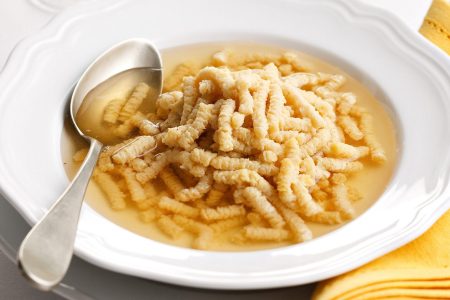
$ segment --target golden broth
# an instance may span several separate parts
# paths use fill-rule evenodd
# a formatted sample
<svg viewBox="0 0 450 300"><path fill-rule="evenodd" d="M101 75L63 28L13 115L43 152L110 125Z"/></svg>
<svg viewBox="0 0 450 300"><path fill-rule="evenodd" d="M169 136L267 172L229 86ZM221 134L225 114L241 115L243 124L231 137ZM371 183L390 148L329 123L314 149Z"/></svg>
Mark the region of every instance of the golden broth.
<svg viewBox="0 0 450 300"><path fill-rule="evenodd" d="M343 71L319 59L303 53L294 51L306 63L311 72L322 72L346 75L347 83L339 90L352 92L357 96L358 104L366 109L374 118L374 129L377 139L386 152L387 162L382 165L375 164L368 159L364 160L364 170L350 177L349 184L357 188L364 198L354 204L357 216L364 212L378 199L385 189L393 173L397 157L396 131L392 121L383 106L371 93L367 88ZM189 248L193 238L191 234L185 233L178 240L173 240L162 233L154 223L148 224L141 222L138 216L139 211L135 208L129 207L122 211L114 211L101 191L95 183L91 182L87 191L86 202L96 211L113 222L137 234L162 242ZM241 44L237 43L227 44L216 43L185 46L162 50L162 56L165 76L169 76L178 64L189 61L200 65L208 62L212 54L225 48L230 49L237 53L242 52L281 53L287 50L274 47L251 44ZM79 149L86 146L84 141L76 134L69 122L66 123L62 137L61 149L63 161L69 178L73 177L79 167L79 163L73 163L72 156ZM277 247L291 244L288 242L255 242L242 245L237 245L228 241L228 234L224 234L220 238L219 242L214 244L212 250L245 251ZM97 91L95 96L104 99L110 99L129 94L132 85L137 83L133 74L124 74L130 78L117 85L112 91L105 88L101 91ZM343 225L324 225L312 223L307 223L316 238ZM100 120L99 110L93 115Z"/></svg>

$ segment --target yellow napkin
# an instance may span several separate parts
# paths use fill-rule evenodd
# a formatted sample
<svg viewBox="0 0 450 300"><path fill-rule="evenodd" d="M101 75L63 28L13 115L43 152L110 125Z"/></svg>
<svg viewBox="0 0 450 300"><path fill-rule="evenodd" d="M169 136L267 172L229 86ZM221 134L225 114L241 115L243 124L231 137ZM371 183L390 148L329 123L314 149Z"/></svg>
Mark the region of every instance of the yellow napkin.
<svg viewBox="0 0 450 300"><path fill-rule="evenodd" d="M433 3L428 12L419 31L423 35L432 42L443 50L450 55L450 0L434 0Z"/></svg>
<svg viewBox="0 0 450 300"><path fill-rule="evenodd" d="M450 299L450 211L447 211L430 229L419 238L403 247L353 271L320 283L314 292L313 300L347 300L390 299ZM434 0L419 32L450 55L450 0Z"/></svg>
<svg viewBox="0 0 450 300"><path fill-rule="evenodd" d="M450 210L438 220L425 234L405 246L355 270L323 282L319 284L313 296L313 300L349 299L353 300L368 299L450 299Z"/></svg>

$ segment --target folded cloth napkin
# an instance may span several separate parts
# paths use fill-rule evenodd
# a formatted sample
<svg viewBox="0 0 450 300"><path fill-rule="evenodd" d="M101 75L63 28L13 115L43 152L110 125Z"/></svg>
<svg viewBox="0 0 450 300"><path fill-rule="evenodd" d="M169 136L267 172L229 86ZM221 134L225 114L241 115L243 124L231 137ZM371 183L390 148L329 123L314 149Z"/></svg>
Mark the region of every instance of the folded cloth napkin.
<svg viewBox="0 0 450 300"><path fill-rule="evenodd" d="M450 55L450 0L434 0L433 3L428 12L419 31L423 35L432 42L443 50Z"/></svg>
<svg viewBox="0 0 450 300"><path fill-rule="evenodd" d="M438 220L428 231L417 239L403 247L355 270L323 282L319 284L313 296L313 300L346 300L387 299L450 299L450 210Z"/></svg>
<svg viewBox="0 0 450 300"><path fill-rule="evenodd" d="M352 300L385 299L450 299L450 211L447 211L427 232L417 239L403 247L355 270L334 278L319 283L313 295L313 300ZM423 35L450 55L450 0L434 0L420 30Z"/></svg>

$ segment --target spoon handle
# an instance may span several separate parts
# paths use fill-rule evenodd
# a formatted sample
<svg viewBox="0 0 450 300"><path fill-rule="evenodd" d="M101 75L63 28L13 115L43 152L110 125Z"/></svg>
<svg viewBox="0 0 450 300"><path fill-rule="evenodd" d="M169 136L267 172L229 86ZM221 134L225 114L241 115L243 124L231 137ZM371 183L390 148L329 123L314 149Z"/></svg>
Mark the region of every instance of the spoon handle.
<svg viewBox="0 0 450 300"><path fill-rule="evenodd" d="M73 247L77 229L78 221L84 196L91 176L102 148L102 144L98 141L92 138L89 151L81 167L72 182L56 202L52 206L46 214L31 230L22 242L18 254L18 266L21 270L24 276L36 287L42 290L50 290L62 280L69 266L73 253Z"/></svg>

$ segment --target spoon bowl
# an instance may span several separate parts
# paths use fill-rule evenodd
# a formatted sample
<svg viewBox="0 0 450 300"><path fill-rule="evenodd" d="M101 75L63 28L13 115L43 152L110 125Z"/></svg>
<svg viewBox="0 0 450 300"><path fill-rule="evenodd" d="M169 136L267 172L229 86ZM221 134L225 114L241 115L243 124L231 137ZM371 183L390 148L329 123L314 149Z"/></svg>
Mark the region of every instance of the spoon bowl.
<svg viewBox="0 0 450 300"><path fill-rule="evenodd" d="M70 109L70 116L76 128L80 135L86 138L95 138L104 144L117 143L117 139L101 138L106 134L97 134L91 131L97 128L102 128L101 117L96 118L96 122L94 127L90 126L89 131L80 124L80 110L85 110L85 114L91 113L92 108L99 108L98 103L85 103L99 101L94 97L89 97L93 92L101 86L105 86L110 81L114 81L121 80L120 75L128 71L132 71L139 74L137 84L140 80L146 83L152 88L150 94L147 98L148 101L143 103L141 110L149 110L144 107L149 105L162 91L162 61L159 53L155 46L150 42L144 39L131 39L120 43L112 47L97 58L85 71L76 85L71 98ZM100 109L102 113L105 104Z"/></svg>
<svg viewBox="0 0 450 300"><path fill-rule="evenodd" d="M88 184L103 145L112 142L81 125L77 116L80 110L86 107L84 114L88 114L95 103L95 97L92 97L92 103L86 103L89 95L98 87L119 74L136 69L145 70L144 74L149 74L142 79L150 86L154 99L161 93L162 85L162 64L159 52L152 43L144 39L131 39L120 43L107 50L92 63L82 75L73 92L70 104L70 115L77 132L91 143L87 156L73 180L63 193L39 222L32 228L23 241L19 249L17 260L18 266L22 273L30 282L33 286L46 291L50 290L62 280L68 269L73 253L73 248L81 207ZM149 102L147 96L147 103L143 102L144 111ZM98 115L98 122L102 123L99 115Z"/></svg>

